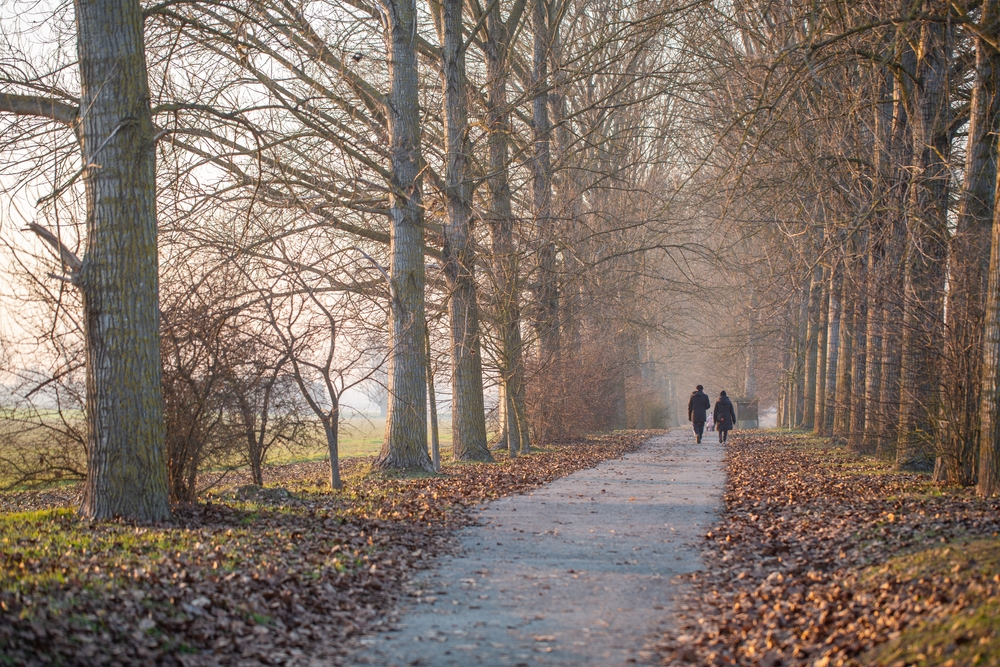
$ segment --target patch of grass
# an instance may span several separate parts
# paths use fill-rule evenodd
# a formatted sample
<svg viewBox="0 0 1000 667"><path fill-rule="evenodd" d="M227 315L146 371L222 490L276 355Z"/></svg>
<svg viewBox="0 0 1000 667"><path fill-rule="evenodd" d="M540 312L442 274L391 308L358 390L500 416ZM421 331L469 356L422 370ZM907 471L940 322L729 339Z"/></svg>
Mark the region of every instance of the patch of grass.
<svg viewBox="0 0 1000 667"><path fill-rule="evenodd" d="M73 509L61 508L40 511L0 515L0 590L47 590L69 584L90 588L101 588L114 583L140 578L150 566L182 554L211 554L228 539L239 538L238 534L211 536L200 532L169 527L149 528L110 523L93 525L81 519ZM220 568L233 569L239 562L239 554L221 551L211 558ZM254 524L255 515L250 514L247 526Z"/></svg>
<svg viewBox="0 0 1000 667"><path fill-rule="evenodd" d="M909 579L929 578L936 576L946 576L952 578L970 579L974 577L989 578L1000 576L1000 539L991 538L949 544L922 550L906 555L894 557L878 570L865 573L867 577L890 574Z"/></svg>
<svg viewBox="0 0 1000 667"><path fill-rule="evenodd" d="M955 542L893 558L883 566L864 573L862 580L871 583L887 575L908 581L939 581L947 585L961 588L969 599L970 605L958 616L934 619L907 628L898 636L876 648L861 661L865 664L890 666L900 664L924 667L956 667L968 665L981 665L985 667L1000 667L1000 598L984 596L985 587L980 582L1000 580L1000 539L989 538L965 542Z"/></svg>
<svg viewBox="0 0 1000 667"><path fill-rule="evenodd" d="M968 665L976 665L984 667L1000 667L1000 601L994 600L969 610L957 618L927 623L906 630L898 637L882 645L861 659L862 664L876 666L888 666L901 665L923 667L964 667Z"/></svg>

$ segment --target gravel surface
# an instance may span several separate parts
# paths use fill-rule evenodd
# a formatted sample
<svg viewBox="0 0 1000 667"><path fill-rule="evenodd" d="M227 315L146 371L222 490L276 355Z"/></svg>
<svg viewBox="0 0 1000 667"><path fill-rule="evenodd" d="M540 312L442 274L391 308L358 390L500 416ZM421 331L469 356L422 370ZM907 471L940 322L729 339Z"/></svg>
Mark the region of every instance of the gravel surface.
<svg viewBox="0 0 1000 667"><path fill-rule="evenodd" d="M644 648L649 636L669 625L676 588L672 578L701 568L699 539L720 511L724 479L723 452L712 433L696 446L689 429L677 429L666 435L653 437L637 452L566 477L532 493L496 500L482 509L478 524L461 530L457 555L442 558L439 566L412 582L410 601L392 630L362 640L363 646L349 664L394 666L417 665L432 667L462 666L597 665L654 664L655 656Z"/></svg>

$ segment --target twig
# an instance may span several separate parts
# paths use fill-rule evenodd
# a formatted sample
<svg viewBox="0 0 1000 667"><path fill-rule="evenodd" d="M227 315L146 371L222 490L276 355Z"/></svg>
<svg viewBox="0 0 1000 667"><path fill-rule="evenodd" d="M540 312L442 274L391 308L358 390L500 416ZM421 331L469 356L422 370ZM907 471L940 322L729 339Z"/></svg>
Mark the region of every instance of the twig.
<svg viewBox="0 0 1000 667"><path fill-rule="evenodd" d="M82 261L77 257L75 253L62 243L52 232L36 223L33 222L29 224L27 229L33 232L53 247L59 255L63 264L69 268L74 273L79 272L83 265Z"/></svg>

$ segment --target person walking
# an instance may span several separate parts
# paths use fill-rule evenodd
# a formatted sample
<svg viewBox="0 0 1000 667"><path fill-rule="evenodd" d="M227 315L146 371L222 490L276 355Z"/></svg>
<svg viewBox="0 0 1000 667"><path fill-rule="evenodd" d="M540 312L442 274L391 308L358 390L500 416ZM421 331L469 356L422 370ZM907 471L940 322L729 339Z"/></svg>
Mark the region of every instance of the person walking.
<svg viewBox="0 0 1000 667"><path fill-rule="evenodd" d="M713 412L713 416L715 421L715 426L719 436L719 442L723 443L727 442L728 433L734 426L736 419L735 409L732 402L728 397L726 391L721 391Z"/></svg>
<svg viewBox="0 0 1000 667"><path fill-rule="evenodd" d="M703 386L699 384L689 400L688 412L689 418L693 425L694 432L696 437L696 443L700 443L703 434L708 411L711 407L711 403L709 397L703 391Z"/></svg>

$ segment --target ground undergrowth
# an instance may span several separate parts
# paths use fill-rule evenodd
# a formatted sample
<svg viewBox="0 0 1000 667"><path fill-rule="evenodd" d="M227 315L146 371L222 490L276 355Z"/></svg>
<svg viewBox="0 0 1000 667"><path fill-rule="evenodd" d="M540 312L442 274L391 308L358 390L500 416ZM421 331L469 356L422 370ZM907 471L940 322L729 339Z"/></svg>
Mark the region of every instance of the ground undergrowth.
<svg viewBox="0 0 1000 667"><path fill-rule="evenodd" d="M368 459L355 459L343 467L347 489L338 493L325 489L326 463L303 463L271 469L269 487L239 485L214 492L199 503L176 508L171 523L143 526L115 523L88 524L65 505L66 491L22 493L0 499L0 507L30 511L0 512L0 665L94 665L339 664L353 638L379 627L402 593L402 584L413 571L427 567L431 557L449 549L451 531L470 521L470 508L489 499L527 490L637 448L649 432L623 432L554 447L496 464L449 465L441 475L397 478L371 473Z"/></svg>
<svg viewBox="0 0 1000 667"><path fill-rule="evenodd" d="M811 438L772 432L750 432L731 439L726 455L728 474L723 517L705 537L705 571L691 576L677 627L656 644L664 664L840 667L845 665L962 667L966 665L1000 666L1000 501L977 499L969 489L939 488L927 476L894 472L890 465L854 455Z"/></svg>

